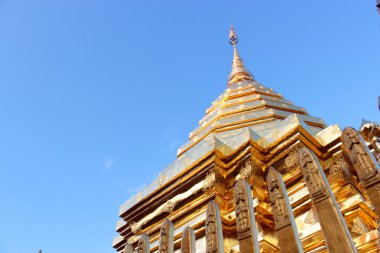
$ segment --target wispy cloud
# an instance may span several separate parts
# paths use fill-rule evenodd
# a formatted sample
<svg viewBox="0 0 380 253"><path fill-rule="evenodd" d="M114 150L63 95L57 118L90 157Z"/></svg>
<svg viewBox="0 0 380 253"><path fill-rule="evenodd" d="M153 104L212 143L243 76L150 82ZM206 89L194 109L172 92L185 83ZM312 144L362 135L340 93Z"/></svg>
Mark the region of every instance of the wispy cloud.
<svg viewBox="0 0 380 253"><path fill-rule="evenodd" d="M115 160L110 158L111 157L105 157L104 160L104 168L108 170L113 166L114 166L116 162Z"/></svg>

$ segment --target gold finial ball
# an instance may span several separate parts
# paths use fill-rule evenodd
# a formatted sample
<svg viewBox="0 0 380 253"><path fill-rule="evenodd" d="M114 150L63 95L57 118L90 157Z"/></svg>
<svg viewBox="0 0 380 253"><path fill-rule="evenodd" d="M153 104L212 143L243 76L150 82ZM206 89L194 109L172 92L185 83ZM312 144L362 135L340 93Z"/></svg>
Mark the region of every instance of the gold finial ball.
<svg viewBox="0 0 380 253"><path fill-rule="evenodd" d="M232 45L236 45L238 42L238 38L234 29L232 25L231 25L229 37L229 43Z"/></svg>

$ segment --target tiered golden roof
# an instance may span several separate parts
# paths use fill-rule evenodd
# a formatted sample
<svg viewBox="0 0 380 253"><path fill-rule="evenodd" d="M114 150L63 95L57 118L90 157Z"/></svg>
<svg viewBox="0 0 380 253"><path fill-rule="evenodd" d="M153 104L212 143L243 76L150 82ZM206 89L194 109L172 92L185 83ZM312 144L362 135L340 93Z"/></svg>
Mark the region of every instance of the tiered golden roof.
<svg viewBox="0 0 380 253"><path fill-rule="evenodd" d="M273 213L269 204L267 186L265 182L266 174L271 166L281 173L287 189L286 189L302 243L304 252L326 252L326 247L318 218L314 212L308 190L303 182L296 149L301 146L310 149L319 159L328 176L329 183L349 229L360 252L377 252L378 248L377 215L371 209L371 205L356 178L349 170L350 164L342 153L342 131L338 125L334 125L326 127L323 120L309 115L306 110L288 101L280 94L260 84L246 68L237 50L238 36L231 26L229 39L234 48L232 67L226 90L216 99L206 111L206 115L199 122L199 126L190 133L188 142L178 149L177 159L163 170L155 180L121 206L116 229L119 234L114 240L113 246L120 252L126 244L136 245L138 239L142 233L149 234L151 253L158 249L159 228L164 218L169 218L174 224L174 244L179 248L179 238L185 226L194 227L198 252L203 252L205 240L204 222L206 218L206 203L213 198L220 205L226 247L233 252L239 251L236 239L235 224L236 216L233 203L232 188L237 179L245 178L251 184L257 221L260 228L259 240L261 251L266 252L278 252L278 241L274 233Z"/></svg>

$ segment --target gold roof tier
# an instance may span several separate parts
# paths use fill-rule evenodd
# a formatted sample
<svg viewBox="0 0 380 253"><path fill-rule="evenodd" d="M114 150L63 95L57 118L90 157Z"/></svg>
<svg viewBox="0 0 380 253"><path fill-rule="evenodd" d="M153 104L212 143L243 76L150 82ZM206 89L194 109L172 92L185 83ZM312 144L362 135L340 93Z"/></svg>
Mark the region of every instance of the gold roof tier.
<svg viewBox="0 0 380 253"><path fill-rule="evenodd" d="M263 148L267 148L283 138L296 129L300 129L324 144L329 143L332 134L340 127L333 126L323 131L325 124L322 119L310 116L304 108L295 105L280 94L260 84L252 78L242 79L231 83L231 77L228 86L224 92L216 99L206 111L206 115L199 121L199 126L190 133L188 142L178 149L176 160L164 169L156 179L140 192L123 204L120 209L120 216L135 204L152 193L165 183L169 181L203 156L210 152L217 151L227 156L235 150L250 141ZM236 50L237 35L231 26L230 35L230 42L234 47L234 57L231 75L243 72L249 74ZM327 136L327 140L319 136ZM322 134L327 131L327 134Z"/></svg>

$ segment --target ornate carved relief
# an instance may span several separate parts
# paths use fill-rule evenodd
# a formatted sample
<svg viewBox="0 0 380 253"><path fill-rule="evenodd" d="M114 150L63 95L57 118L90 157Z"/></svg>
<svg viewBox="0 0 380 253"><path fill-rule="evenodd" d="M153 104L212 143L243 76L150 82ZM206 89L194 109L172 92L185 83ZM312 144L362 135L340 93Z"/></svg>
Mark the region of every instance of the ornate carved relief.
<svg viewBox="0 0 380 253"><path fill-rule="evenodd" d="M248 199L246 198L246 194L244 184L240 184L238 183L243 181L238 181L238 182L235 187L235 199L236 209L235 207L236 213L236 223L237 227L238 239L242 239L251 236L249 211L248 209L249 207Z"/></svg>
<svg viewBox="0 0 380 253"><path fill-rule="evenodd" d="M368 187L376 183L380 182L380 178L379 171L376 165L376 161L371 157L370 153L358 134L353 128L345 128L342 134L342 141L344 145L348 152L349 157L354 166L360 180L362 184L366 187Z"/></svg>
<svg viewBox="0 0 380 253"><path fill-rule="evenodd" d="M323 178L319 171L321 170L319 167L310 151L305 148L301 148L299 151L300 162L301 170L304 176L310 194L314 202L317 203L329 197L328 195L325 183L323 182Z"/></svg>
<svg viewBox="0 0 380 253"><path fill-rule="evenodd" d="M269 172L267 178L268 191L271 204L273 208L273 212L275 224L276 229L279 229L285 226L290 224L290 217L289 217L285 199L283 191L280 187L281 182L279 180L278 173L273 167L269 167Z"/></svg>
<svg viewBox="0 0 380 253"><path fill-rule="evenodd" d="M186 226L182 234L181 247L181 253L196 253L195 238L194 230L190 227Z"/></svg>
<svg viewBox="0 0 380 253"><path fill-rule="evenodd" d="M206 176L205 180L203 182L202 189L205 193L206 192L210 190L214 187L216 180L216 175L214 171L215 170L210 170Z"/></svg>
<svg viewBox="0 0 380 253"><path fill-rule="evenodd" d="M299 253L303 252L302 248L302 244L298 236L297 228L295 224L292 210L287 194L285 186L282 179L282 175L276 171L273 167L270 167L268 173L266 180L267 180L267 186L274 219L275 226L275 230L279 241L280 252L282 253L286 252Z"/></svg>
<svg viewBox="0 0 380 253"><path fill-rule="evenodd" d="M135 252L140 253L149 253L150 251L150 247L149 236L145 233L141 235L138 241L138 244L136 249Z"/></svg>
<svg viewBox="0 0 380 253"><path fill-rule="evenodd" d="M159 248L158 252L161 253L173 253L174 249L173 241L174 239L173 225L171 221L169 219L165 219L161 227L160 231Z"/></svg>
<svg viewBox="0 0 380 253"><path fill-rule="evenodd" d="M259 246L257 238L258 237L258 233L256 225L252 200L251 189L249 185L245 179L241 179L236 182L234 187L234 191L235 207L236 218L237 234L241 251L249 253L254 252L258 252Z"/></svg>
<svg viewBox="0 0 380 253"><path fill-rule="evenodd" d="M206 253L224 253L223 237L221 223L219 208L216 202L211 200L208 204L206 214Z"/></svg>

